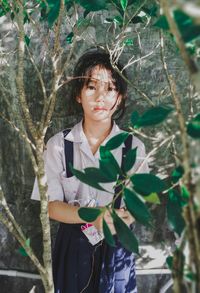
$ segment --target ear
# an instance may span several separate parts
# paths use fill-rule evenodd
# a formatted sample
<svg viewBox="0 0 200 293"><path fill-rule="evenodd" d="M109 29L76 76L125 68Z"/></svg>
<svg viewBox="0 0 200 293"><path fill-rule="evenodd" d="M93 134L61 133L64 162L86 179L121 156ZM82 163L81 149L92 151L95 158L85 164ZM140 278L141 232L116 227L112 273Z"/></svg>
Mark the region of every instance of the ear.
<svg viewBox="0 0 200 293"><path fill-rule="evenodd" d="M122 100L122 95L119 95L117 99L117 106L119 106Z"/></svg>
<svg viewBox="0 0 200 293"><path fill-rule="evenodd" d="M81 103L81 98L79 97L77 97L76 100L78 103Z"/></svg>

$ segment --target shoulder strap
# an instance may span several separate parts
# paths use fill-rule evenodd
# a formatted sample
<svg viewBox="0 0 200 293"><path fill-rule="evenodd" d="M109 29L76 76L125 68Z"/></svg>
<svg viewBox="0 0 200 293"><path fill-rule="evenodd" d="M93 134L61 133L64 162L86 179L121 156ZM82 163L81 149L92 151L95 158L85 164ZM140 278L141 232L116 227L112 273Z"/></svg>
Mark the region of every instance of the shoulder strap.
<svg viewBox="0 0 200 293"><path fill-rule="evenodd" d="M65 156L66 170L66 174L67 178L72 177L73 175L69 167L70 162L73 167L73 142L69 141L65 139L64 140L64 150ZM70 129L66 129L63 131L64 139L65 137L71 130L72 129Z"/></svg>
<svg viewBox="0 0 200 293"><path fill-rule="evenodd" d="M124 143L125 143L125 147L122 150L122 158L121 167L123 171L124 162L124 159L127 152L131 149L132 145L132 140L133 136L130 134L127 138ZM119 209L121 205L121 202L122 196L119 196L116 200L114 204L114 208ZM122 190L122 186L120 185L118 185L115 189L115 193L114 197ZM119 177L120 180L124 179L124 177L125 176L121 175Z"/></svg>

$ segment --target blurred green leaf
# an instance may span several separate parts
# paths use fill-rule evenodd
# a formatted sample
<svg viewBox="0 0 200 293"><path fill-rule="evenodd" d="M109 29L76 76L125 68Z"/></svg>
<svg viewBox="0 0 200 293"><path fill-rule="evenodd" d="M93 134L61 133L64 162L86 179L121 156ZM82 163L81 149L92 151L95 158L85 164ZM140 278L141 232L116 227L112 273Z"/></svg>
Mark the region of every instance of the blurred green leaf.
<svg viewBox="0 0 200 293"><path fill-rule="evenodd" d="M106 143L105 148L108 150L112 150L117 148L126 140L129 135L129 133L127 132L122 132L118 134L113 137Z"/></svg>
<svg viewBox="0 0 200 293"><path fill-rule="evenodd" d="M124 247L128 250L135 253L139 253L138 246L138 242L132 231L129 228L121 219L116 213L114 210L112 214L114 226L118 236L119 240Z"/></svg>
<svg viewBox="0 0 200 293"><path fill-rule="evenodd" d="M76 3L79 4L88 11L97 11L101 10L106 9L106 0L75 0Z"/></svg>
<svg viewBox="0 0 200 293"><path fill-rule="evenodd" d="M137 146L136 148L129 150L126 155L124 160L124 164L123 167L125 172L128 172L134 165L136 160L137 152Z"/></svg>
<svg viewBox="0 0 200 293"><path fill-rule="evenodd" d="M139 120L139 115L137 111L133 111L135 112L132 112L131 117L131 122L134 127L136 125L138 120Z"/></svg>
<svg viewBox="0 0 200 293"><path fill-rule="evenodd" d="M125 11L128 3L128 0L120 0L120 1L123 11Z"/></svg>
<svg viewBox="0 0 200 293"><path fill-rule="evenodd" d="M184 42L189 42L198 37L199 35L200 37L200 25L195 24L194 20L191 17L181 10L178 10L178 9L174 11L174 17L180 31Z"/></svg>
<svg viewBox="0 0 200 293"><path fill-rule="evenodd" d="M181 10L177 9L173 11L174 15L174 18L176 22L184 42L189 42L196 38L200 36L200 25L195 23L193 19L188 15L184 12ZM161 15L158 20L154 23L154 26L156 26L160 28L165 30L169 30L169 25L165 15Z"/></svg>
<svg viewBox="0 0 200 293"><path fill-rule="evenodd" d="M195 273L191 271L186 271L188 272L184 273L184 277L189 280L195 282L193 281L197 281L198 280L197 275L196 273L195 275Z"/></svg>
<svg viewBox="0 0 200 293"><path fill-rule="evenodd" d="M78 213L81 219L82 219L87 222L91 222L95 221L98 216L102 213L101 209L95 208L83 207L78 209Z"/></svg>
<svg viewBox="0 0 200 293"><path fill-rule="evenodd" d="M176 167L172 172L172 176L171 174L172 180L172 182L175 183L179 181L179 179L181 179L184 173L184 168L181 166Z"/></svg>
<svg viewBox="0 0 200 293"><path fill-rule="evenodd" d="M187 132L191 137L197 139L195 138L200 138L200 113L198 113L189 123L187 126Z"/></svg>
<svg viewBox="0 0 200 293"><path fill-rule="evenodd" d="M124 41L123 43L127 46L132 46L134 44L133 39L129 38L125 40Z"/></svg>
<svg viewBox="0 0 200 293"><path fill-rule="evenodd" d="M143 23L143 21L145 17L143 16L144 17L138 16L136 16L132 18L131 22L134 23Z"/></svg>
<svg viewBox="0 0 200 293"><path fill-rule="evenodd" d="M188 200L190 196L190 194L186 186L182 185L181 188L181 194L183 199L187 201L188 201Z"/></svg>
<svg viewBox="0 0 200 293"><path fill-rule="evenodd" d="M161 29L168 30L169 30L169 25L167 19L165 15L161 15L158 19L154 24L154 26L155 26Z"/></svg>
<svg viewBox="0 0 200 293"><path fill-rule="evenodd" d="M57 19L59 14L60 8L61 0L46 0L48 4L48 7L49 11L47 15L47 18L49 26L52 27L54 23Z"/></svg>
<svg viewBox="0 0 200 293"><path fill-rule="evenodd" d="M137 221L145 225L150 225L150 221L152 220L152 217L146 205L145 204L132 190L125 188L124 191L124 199L126 206L129 211Z"/></svg>
<svg viewBox="0 0 200 293"><path fill-rule="evenodd" d="M135 191L142 195L147 196L151 193L158 193L165 190L166 188L164 181L162 180L158 177L152 174L148 174L144 173L145 174L133 174L135 175L131 176L131 180L133 184L133 187Z"/></svg>
<svg viewBox="0 0 200 293"><path fill-rule="evenodd" d="M103 231L105 238L105 240L108 244L109 245L113 247L117 246L115 245L115 241L113 235L112 235L110 230L105 220L103 218Z"/></svg>
<svg viewBox="0 0 200 293"><path fill-rule="evenodd" d="M74 175L75 176L82 182L87 184L99 190L105 191L106 190L102 187L95 181L89 176L85 174L85 173L73 168L71 164L70 167L70 168L72 172Z"/></svg>
<svg viewBox="0 0 200 293"><path fill-rule="evenodd" d="M180 196L177 191L173 190L171 190L168 192L167 209L167 215L169 224L172 229L180 236L185 226L185 221L182 214L182 201Z"/></svg>
<svg viewBox="0 0 200 293"><path fill-rule="evenodd" d="M169 256L166 258L166 262L170 270L174 269L173 268L173 256Z"/></svg>
<svg viewBox="0 0 200 293"><path fill-rule="evenodd" d="M23 247L20 247L18 250L21 255L24 256L28 256L28 255Z"/></svg>
<svg viewBox="0 0 200 293"><path fill-rule="evenodd" d="M24 40L27 46L29 46L30 42L30 38L26 35L25 34Z"/></svg>
<svg viewBox="0 0 200 293"><path fill-rule="evenodd" d="M140 127L144 127L158 124L164 121L172 110L173 109L165 106L157 106L152 108L151 108L144 113L140 117L133 119L132 123L134 127L138 128ZM135 124L133 123L134 121L135 123Z"/></svg>
<svg viewBox="0 0 200 293"><path fill-rule="evenodd" d="M67 10L67 11L73 6L74 2L73 0L65 0L65 6Z"/></svg>
<svg viewBox="0 0 200 293"><path fill-rule="evenodd" d="M66 40L68 44L71 44L73 40L74 34L73 32L70 32L67 36Z"/></svg>
<svg viewBox="0 0 200 293"><path fill-rule="evenodd" d="M145 6L142 7L142 11L144 11L147 15L156 17L157 16L158 6L155 4L150 7L152 8L149 8Z"/></svg>
<svg viewBox="0 0 200 293"><path fill-rule="evenodd" d="M1 1L0 10L0 17L5 15L9 12L11 12L11 9L8 1L7 0L3 0Z"/></svg>
<svg viewBox="0 0 200 293"><path fill-rule="evenodd" d="M144 196L145 201L151 203L156 204L160 204L160 200L157 193L153 192L152 194L151 192L148 196Z"/></svg>
<svg viewBox="0 0 200 293"><path fill-rule="evenodd" d="M115 16L113 20L114 22L115 23L121 25L123 24L123 18L120 16Z"/></svg>
<svg viewBox="0 0 200 293"><path fill-rule="evenodd" d="M23 248L25 247L20 247L18 250L21 255L24 256L28 256L28 254L27 254L25 249ZM30 247L30 238L28 238L27 240L26 238L25 245L28 247Z"/></svg>

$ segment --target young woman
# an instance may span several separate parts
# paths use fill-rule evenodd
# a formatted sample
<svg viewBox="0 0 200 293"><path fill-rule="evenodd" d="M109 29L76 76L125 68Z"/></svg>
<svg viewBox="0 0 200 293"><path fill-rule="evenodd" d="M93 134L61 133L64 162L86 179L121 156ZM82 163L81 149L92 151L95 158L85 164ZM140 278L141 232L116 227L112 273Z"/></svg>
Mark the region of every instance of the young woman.
<svg viewBox="0 0 200 293"><path fill-rule="evenodd" d="M89 228L79 216L78 212L79 206L104 206L113 200L114 193L113 188L115 183L105 183L100 185L113 194L93 188L81 182L72 174L68 165L70 160L74 168L81 170L87 167L98 167L100 158L99 147L106 144L109 139L122 132L112 118L115 112L123 112L127 89L126 83L118 73L112 68L109 56L105 51L98 49L91 49L81 57L75 67L72 94L72 99L81 105L83 112L83 119L70 130L58 133L48 141L45 156L45 166L48 186L49 204L49 214L50 218L60 222L53 254L53 268L55 293L93 293L97 292L104 293L137 293L135 273L134 255L122 247L116 236L116 247L110 247L100 238L92 242L82 230ZM145 151L143 143L135 137L131 135L131 147L137 147L137 159L132 172L148 172L148 164L144 161ZM101 236L102 228L102 220L103 216L113 234L115 234L115 229L110 215L107 211L104 215L97 218L92 224L93 231ZM128 211L123 210L119 201L115 211L128 226L134 220ZM111 152L121 166L124 144ZM32 199L40 199L37 190L37 183L32 194ZM121 69L120 64L116 65Z"/></svg>

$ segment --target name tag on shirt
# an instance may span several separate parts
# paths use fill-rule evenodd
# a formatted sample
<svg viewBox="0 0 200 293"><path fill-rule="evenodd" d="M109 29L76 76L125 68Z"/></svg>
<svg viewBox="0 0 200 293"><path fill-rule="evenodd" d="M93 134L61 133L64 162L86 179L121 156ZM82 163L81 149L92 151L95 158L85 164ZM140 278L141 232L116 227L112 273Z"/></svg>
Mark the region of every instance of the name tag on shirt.
<svg viewBox="0 0 200 293"><path fill-rule="evenodd" d="M93 225L89 223L86 224L81 226L81 229L82 231L88 239L91 244L94 245L95 245L103 239L104 237L103 233L99 232L94 225Z"/></svg>

